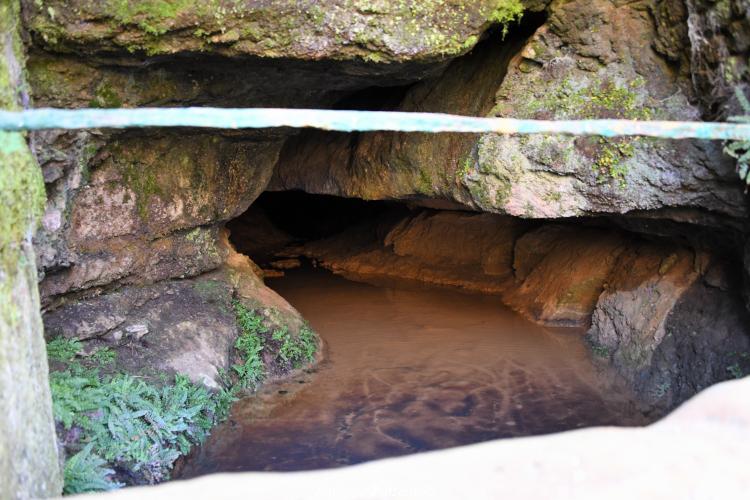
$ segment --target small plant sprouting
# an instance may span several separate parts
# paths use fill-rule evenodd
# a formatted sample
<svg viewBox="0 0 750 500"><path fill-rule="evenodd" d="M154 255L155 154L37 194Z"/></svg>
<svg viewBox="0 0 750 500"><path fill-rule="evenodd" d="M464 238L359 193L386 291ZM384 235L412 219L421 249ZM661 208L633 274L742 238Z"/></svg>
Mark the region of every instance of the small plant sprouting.
<svg viewBox="0 0 750 500"><path fill-rule="evenodd" d="M750 141L746 140L730 141L726 143L724 149L725 153L737 160L737 169L740 179L744 181L746 185L746 192L750 183ZM739 103L745 113L745 116L734 116L729 118L730 121L750 124L750 102L739 88L735 88L735 92Z"/></svg>
<svg viewBox="0 0 750 500"><path fill-rule="evenodd" d="M279 350L279 357L285 362L291 364L292 367L299 368L303 362L313 362L317 346L314 332L306 326L301 328L299 334L296 338L291 335L285 326L275 331L272 337L275 340L281 342L281 346Z"/></svg>
<svg viewBox="0 0 750 500"><path fill-rule="evenodd" d="M459 182L467 176L470 172L472 168L473 162L471 155L467 155L461 162L459 166L456 171L456 177Z"/></svg>
<svg viewBox="0 0 750 500"><path fill-rule="evenodd" d="M726 368L727 372L728 372L736 379L740 379L744 377L745 375L739 364L740 363L734 363Z"/></svg>
<svg viewBox="0 0 750 500"><path fill-rule="evenodd" d="M610 354L610 350L606 347L601 345L592 345L591 348L593 354L598 357L605 358L609 358Z"/></svg>

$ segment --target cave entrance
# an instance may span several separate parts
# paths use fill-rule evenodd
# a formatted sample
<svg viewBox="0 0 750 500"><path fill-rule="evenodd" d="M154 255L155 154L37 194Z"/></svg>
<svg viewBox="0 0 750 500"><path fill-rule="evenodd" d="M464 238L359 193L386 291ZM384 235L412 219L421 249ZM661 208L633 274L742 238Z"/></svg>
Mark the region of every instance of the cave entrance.
<svg viewBox="0 0 750 500"><path fill-rule="evenodd" d="M358 225L363 231L374 229L409 212L409 208L404 204L393 202L373 201L324 195L313 195L300 191L283 191L279 192L264 192L245 213L227 224L232 244L239 252L249 256L253 261L269 270L280 260L285 260L292 254L301 252L306 244L339 235ZM376 234L361 234L360 239L366 236L376 238Z"/></svg>
<svg viewBox="0 0 750 500"><path fill-rule="evenodd" d="M584 344L580 328L548 328L535 324L503 305L497 295L447 288L420 284L416 279L406 281L395 275L417 276L407 268L417 265L426 276L452 264L457 273L470 268L466 251L450 259L442 246L433 249L434 231L451 230L451 217L470 229L463 236L445 233L446 244L458 248L476 243L487 236L470 232L497 227L488 216L458 212L443 212L392 202L373 202L293 192L265 193L246 213L229 224L233 246L257 260L268 273L266 283L300 311L326 343L326 360L315 373L299 373L293 380L269 385L258 394L237 403L232 421L217 428L199 453L185 464L184 478L218 471L303 470L342 466L382 458L503 438L549 433L595 425L642 425L645 420L626 391L614 389ZM407 240L423 247L418 251L407 251L407 241L393 235L407 230L405 221L426 221L421 234ZM383 244L394 247L404 255L387 258ZM388 273L367 269L393 265Z"/></svg>

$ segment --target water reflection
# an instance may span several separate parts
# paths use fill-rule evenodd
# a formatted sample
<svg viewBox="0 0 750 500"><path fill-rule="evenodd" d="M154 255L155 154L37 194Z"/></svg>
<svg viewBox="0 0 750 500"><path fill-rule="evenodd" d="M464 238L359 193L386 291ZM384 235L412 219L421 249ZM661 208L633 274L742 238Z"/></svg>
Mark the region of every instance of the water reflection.
<svg viewBox="0 0 750 500"><path fill-rule="evenodd" d="M594 365L583 342L581 330L546 329L530 323L501 305L498 298L432 289L402 289L378 287L352 282L318 270L299 270L268 283L304 314L328 345L328 359L317 371L289 383L266 387L256 396L236 403L230 421L217 428L202 449L185 464L182 478L219 471L302 470L353 464L368 460L509 437L547 433L594 425L635 425L645 423L632 405L627 394L604 381L610 378Z"/></svg>

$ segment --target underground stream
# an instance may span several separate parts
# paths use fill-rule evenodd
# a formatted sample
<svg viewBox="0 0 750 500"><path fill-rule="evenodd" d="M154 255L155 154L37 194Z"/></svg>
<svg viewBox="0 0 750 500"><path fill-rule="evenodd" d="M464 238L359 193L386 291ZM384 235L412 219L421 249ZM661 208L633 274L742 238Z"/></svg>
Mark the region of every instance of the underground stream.
<svg viewBox="0 0 750 500"><path fill-rule="evenodd" d="M265 267L281 261L288 268L266 282L303 314L325 342L326 360L317 368L291 380L264 386L257 394L237 401L228 420L214 430L208 440L178 467L177 478L188 478L216 472L249 471L297 471L344 466L372 460L504 438L543 434L597 425L633 426L647 423L629 391L615 386L605 367L596 362L584 341L582 328L546 328L530 322L501 303L499 297L380 279L376 285L352 281L316 266L308 259L278 259L278 255L289 257L288 245L326 237L368 218L403 212L405 207L291 193L266 193L246 215L229 224L234 245ZM258 209L274 215L271 230L268 219L260 222Z"/></svg>

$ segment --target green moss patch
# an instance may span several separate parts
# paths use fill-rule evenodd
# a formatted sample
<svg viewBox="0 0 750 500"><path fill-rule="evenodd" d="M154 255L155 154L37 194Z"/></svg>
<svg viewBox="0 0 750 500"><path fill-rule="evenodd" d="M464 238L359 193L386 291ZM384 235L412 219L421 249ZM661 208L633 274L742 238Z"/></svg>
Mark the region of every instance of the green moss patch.
<svg viewBox="0 0 750 500"><path fill-rule="evenodd" d="M213 43L229 46L241 53L250 53L267 57L307 57L308 50L302 40L316 38L331 49L327 56L336 59L361 59L376 63L388 63L413 59L415 54L429 58L445 55L458 55L471 49L478 41L482 31L491 24L499 24L506 33L511 24L520 20L524 10L521 0L483 0L479 2L459 2L451 0L430 0L387 2L368 0L335 0L322 4L309 0L270 0L262 2L243 0L106 0L99 2L77 1L67 5L61 0L35 0L29 28L55 49L64 49L79 42L66 27L72 25L80 26L83 19L92 20L90 32L77 35L90 46L113 44L131 52L143 52L149 55L170 54L183 50L210 50ZM127 32L127 37L111 37L113 33Z"/></svg>
<svg viewBox="0 0 750 500"><path fill-rule="evenodd" d="M522 117L545 119L612 119L649 120L653 118L656 112L648 98L643 96L644 78L638 77L626 83L596 79L583 86L578 86L569 78L565 78L555 85L547 86L543 95L524 98L525 105L521 112ZM635 155L635 146L639 138L605 138L582 140L593 159L592 168L599 183L614 181L624 188L627 171L626 161Z"/></svg>
<svg viewBox="0 0 750 500"><path fill-rule="evenodd" d="M12 288L23 258L21 245L28 239L44 209L46 196L41 172L31 154L24 138L20 133L12 133L0 131L0 315L12 326L19 320L12 296Z"/></svg>

